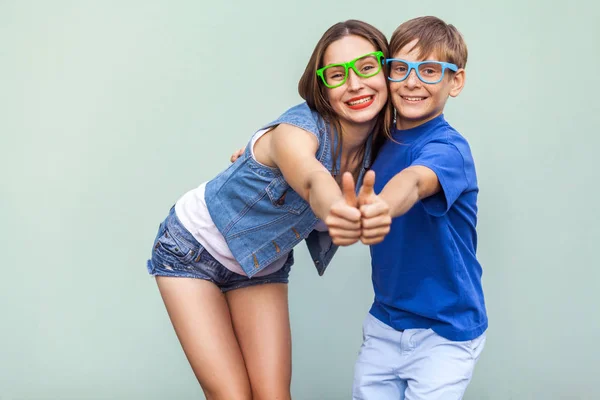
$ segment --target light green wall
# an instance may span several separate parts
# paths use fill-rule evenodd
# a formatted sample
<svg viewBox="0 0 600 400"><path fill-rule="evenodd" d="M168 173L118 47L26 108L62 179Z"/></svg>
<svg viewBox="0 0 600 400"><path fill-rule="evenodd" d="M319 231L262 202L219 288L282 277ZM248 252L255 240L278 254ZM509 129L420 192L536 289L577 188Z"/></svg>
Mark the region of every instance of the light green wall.
<svg viewBox="0 0 600 400"><path fill-rule="evenodd" d="M303 1L68 1L0 0L0 210L3 276L0 280L0 400L183 399L203 398L172 330L153 279L146 275L145 263L159 222L179 195L225 168L230 153L244 144L254 130L300 100L295 87L316 41L330 24L348 18L365 19L390 36L397 24L415 16L433 14L455 24L466 36L470 53L465 91L447 106L446 117L469 139L476 159L480 185L479 252L490 319L487 345L466 398L470 400L598 399L597 364L600 360L600 265L596 253L600 242L599 174L595 168L600 140L600 71L600 7L592 0L555 3L536 1ZM290 300L293 334L293 394L295 399L349 399L354 361L361 341L361 322L372 301L368 248L360 245L340 250L326 276L318 278L303 245L291 276Z"/></svg>

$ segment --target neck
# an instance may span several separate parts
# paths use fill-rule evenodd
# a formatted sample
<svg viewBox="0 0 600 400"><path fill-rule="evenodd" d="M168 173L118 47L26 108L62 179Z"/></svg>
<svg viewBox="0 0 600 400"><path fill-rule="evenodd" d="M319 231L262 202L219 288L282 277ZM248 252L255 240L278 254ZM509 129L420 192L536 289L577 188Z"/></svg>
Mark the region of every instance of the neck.
<svg viewBox="0 0 600 400"><path fill-rule="evenodd" d="M438 112L438 113L431 116L424 120L416 120L418 121L398 117L396 120L396 129L401 130L406 130L415 128L424 124L436 118L441 115L443 111Z"/></svg>
<svg viewBox="0 0 600 400"><path fill-rule="evenodd" d="M369 123L361 124L348 124L343 121L339 121L343 132L343 155L353 154L360 150L363 147L368 136L374 128L375 121L370 121Z"/></svg>
<svg viewBox="0 0 600 400"><path fill-rule="evenodd" d="M356 166L357 156L364 147L367 139L374 127L375 121L359 125L355 124L350 125L340 121L343 134L343 142L341 158L341 171L352 171Z"/></svg>

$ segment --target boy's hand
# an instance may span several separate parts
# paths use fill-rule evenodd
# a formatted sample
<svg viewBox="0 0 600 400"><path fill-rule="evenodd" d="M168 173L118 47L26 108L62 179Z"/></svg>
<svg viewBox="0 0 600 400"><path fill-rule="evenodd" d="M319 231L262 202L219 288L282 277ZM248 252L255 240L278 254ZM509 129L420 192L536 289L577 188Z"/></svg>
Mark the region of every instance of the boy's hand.
<svg viewBox="0 0 600 400"><path fill-rule="evenodd" d="M370 245L381 242L390 230L391 221L390 208L388 204L379 196L375 194L374 189L375 175L374 171L370 170L365 174L358 198L358 204L361 214L361 234L360 239L363 244Z"/></svg>
<svg viewBox="0 0 600 400"><path fill-rule="evenodd" d="M244 152L245 148L240 148L240 149L236 151L231 155L230 160L232 163L236 161Z"/></svg>
<svg viewBox="0 0 600 400"><path fill-rule="evenodd" d="M345 172L342 178L342 186L343 198L335 202L331 207L328 214L324 220L325 224L328 226L329 232L334 244L341 246L347 246L357 242L361 236L361 215L357 207L357 200L355 192L355 186L353 177L349 172Z"/></svg>

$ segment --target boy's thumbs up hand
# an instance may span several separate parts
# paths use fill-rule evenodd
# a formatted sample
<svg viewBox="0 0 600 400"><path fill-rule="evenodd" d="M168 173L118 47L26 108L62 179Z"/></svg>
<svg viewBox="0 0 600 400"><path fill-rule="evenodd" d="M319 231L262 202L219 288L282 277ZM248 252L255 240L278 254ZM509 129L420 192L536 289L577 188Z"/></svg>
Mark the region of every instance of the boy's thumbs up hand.
<svg viewBox="0 0 600 400"><path fill-rule="evenodd" d="M390 207L380 196L376 195L374 191L375 175L374 171L370 170L365 174L358 198L358 202L361 215L361 234L360 239L362 243L369 245L375 244L381 242L390 230L391 223L392 219L390 213Z"/></svg>
<svg viewBox="0 0 600 400"><path fill-rule="evenodd" d="M375 179L375 175L374 171L370 170L366 172L366 173L363 179L363 183L360 190L358 197L358 205L361 206L365 204L369 204L373 201L373 197L375 197L374 187Z"/></svg>

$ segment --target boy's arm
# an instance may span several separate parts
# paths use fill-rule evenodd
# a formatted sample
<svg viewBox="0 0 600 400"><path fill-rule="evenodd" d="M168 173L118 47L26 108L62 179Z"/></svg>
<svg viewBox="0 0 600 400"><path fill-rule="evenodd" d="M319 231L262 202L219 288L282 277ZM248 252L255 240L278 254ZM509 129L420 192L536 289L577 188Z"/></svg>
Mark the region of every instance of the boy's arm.
<svg viewBox="0 0 600 400"><path fill-rule="evenodd" d="M440 216L444 215L475 178L472 159L469 153L461 152L455 144L444 141L429 143L423 147L411 165L398 173L390 179L378 195L373 197L373 206L367 205L361 207L364 221L376 213L376 207L389 206L389 214L392 218L400 216L409 211L417 202L421 201L427 212L433 216Z"/></svg>
<svg viewBox="0 0 600 400"><path fill-rule="evenodd" d="M423 166L417 165L406 168L394 176L384 187L379 195L390 208L390 214L393 219L404 214L412 208L418 201L431 196L437 193L441 190L441 186L437 176L430 168Z"/></svg>
<svg viewBox="0 0 600 400"><path fill-rule="evenodd" d="M384 187L378 196L372 192L368 195L364 195L362 189L358 199L362 216L362 222L363 234L360 240L366 244L379 243L389 231L389 226L391 219L402 215L411 209L419 201L437 193L442 189L437 176L429 167L417 165L406 168L394 176Z"/></svg>

